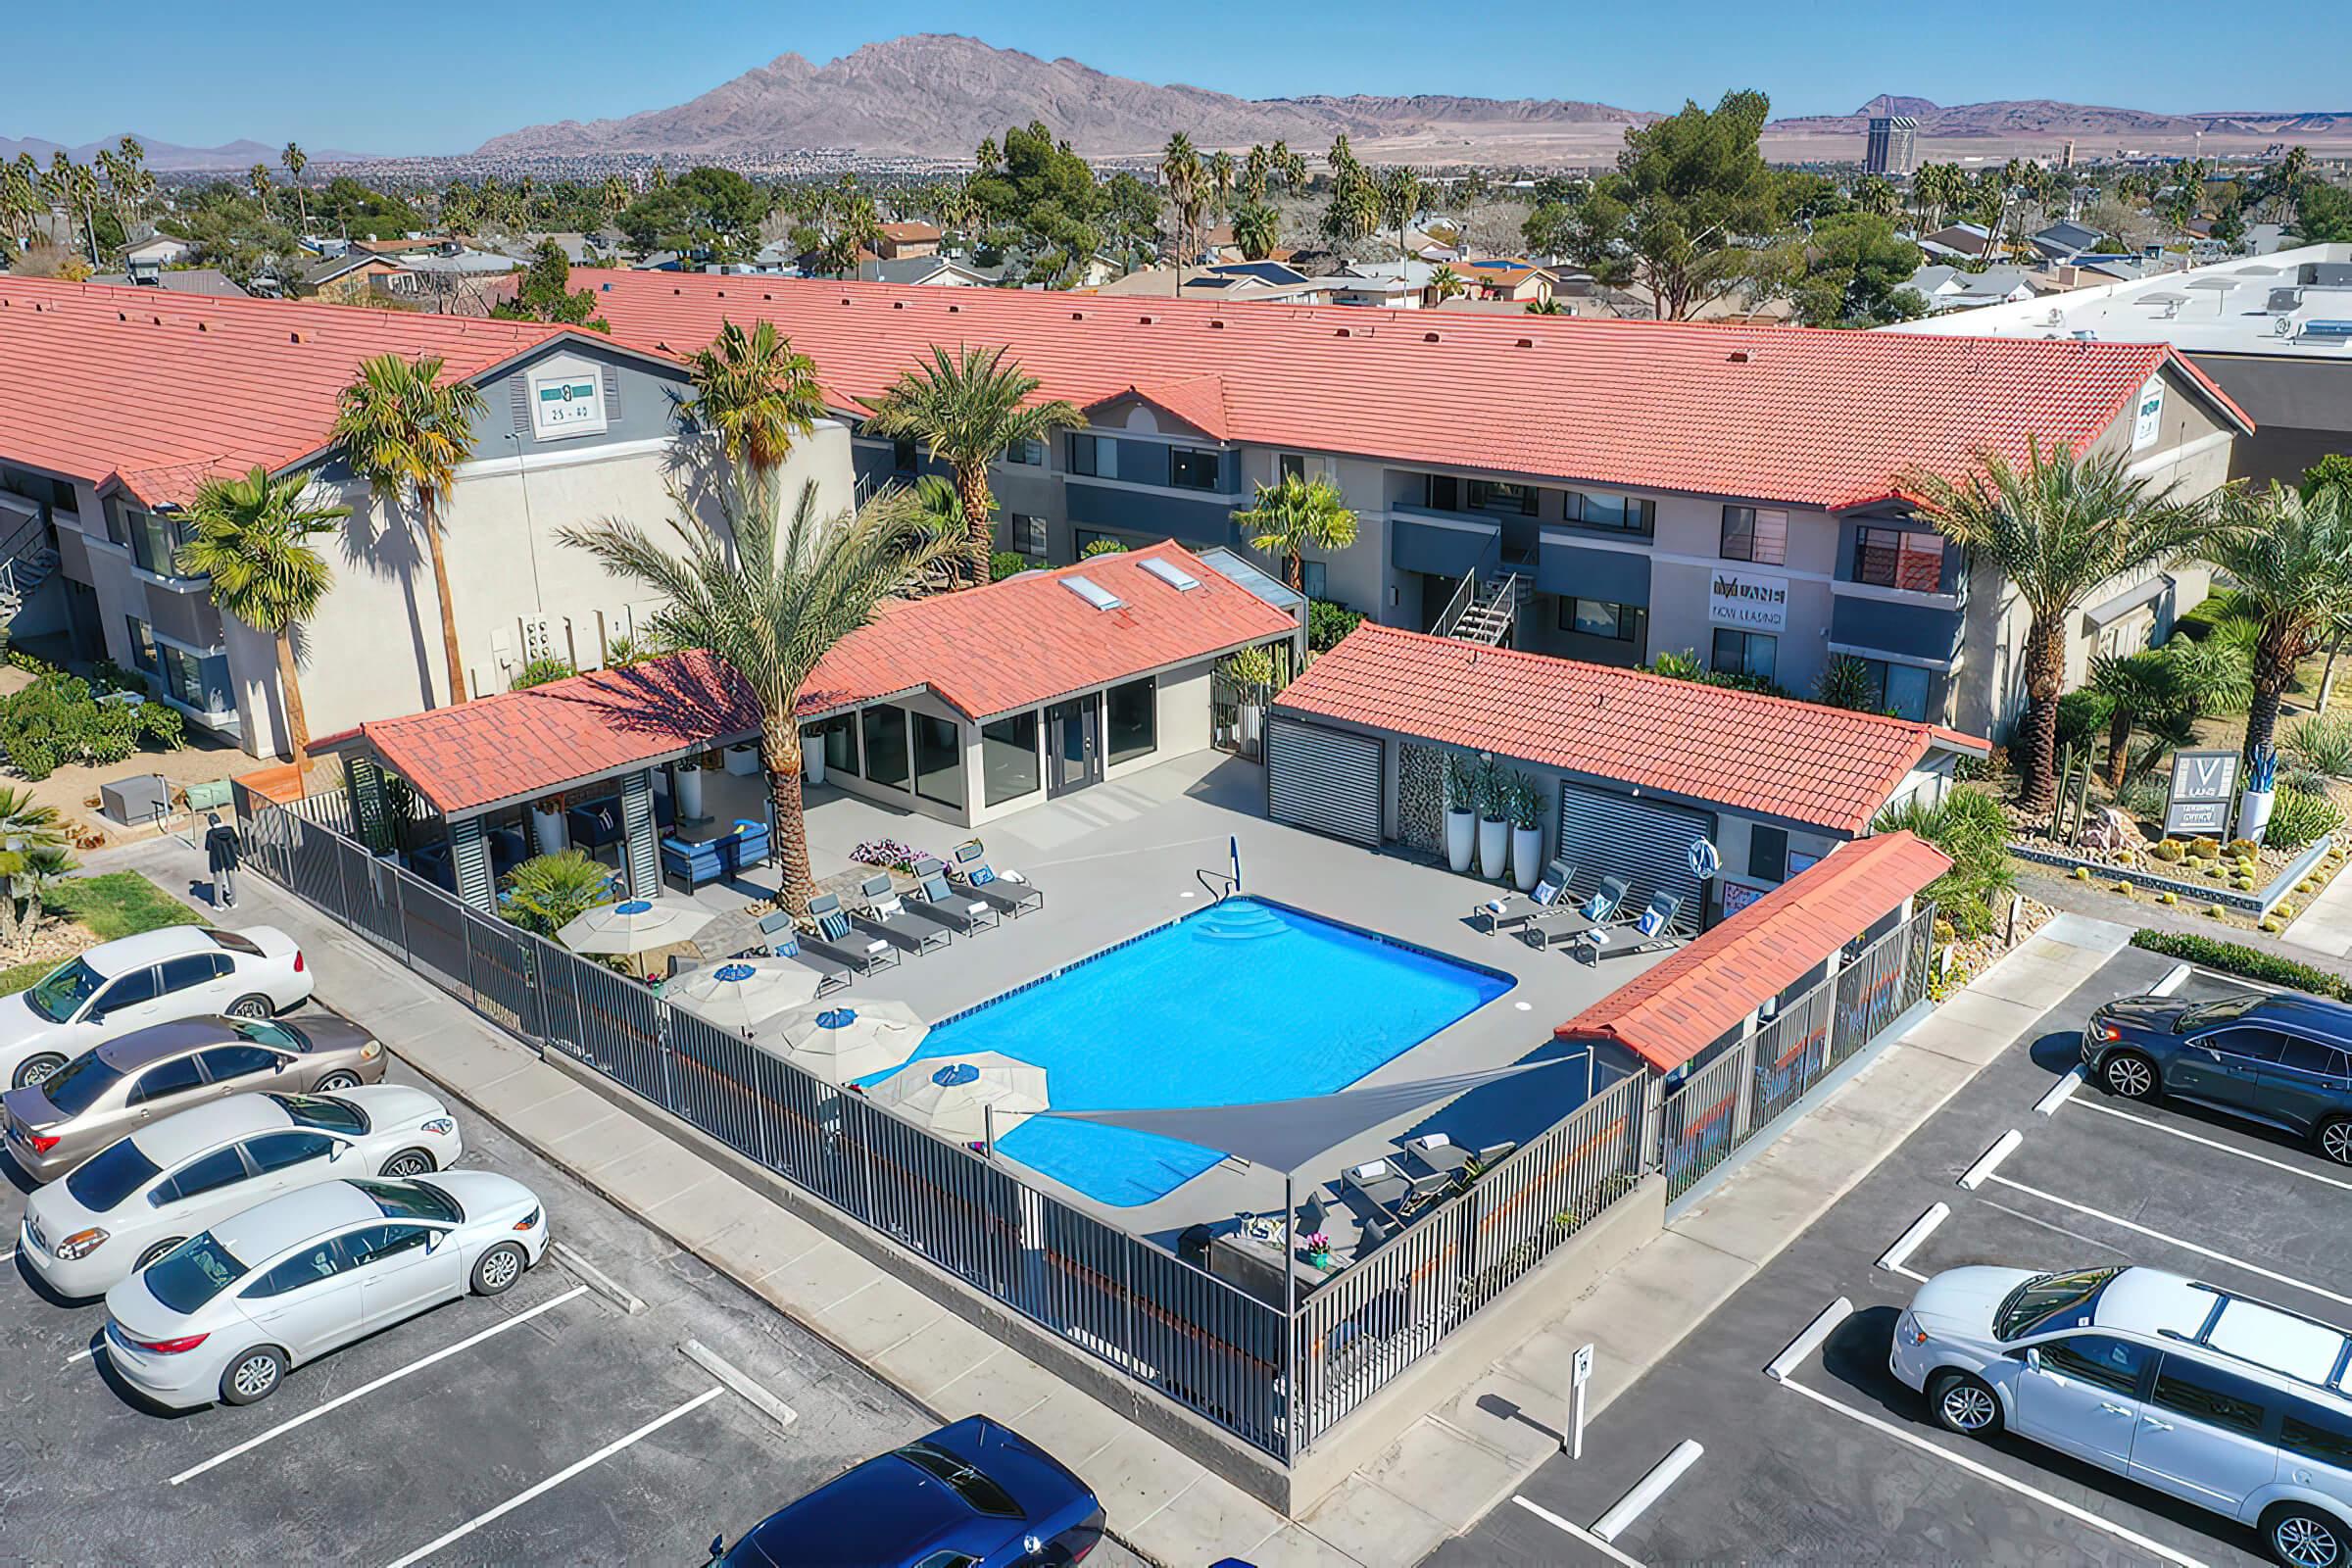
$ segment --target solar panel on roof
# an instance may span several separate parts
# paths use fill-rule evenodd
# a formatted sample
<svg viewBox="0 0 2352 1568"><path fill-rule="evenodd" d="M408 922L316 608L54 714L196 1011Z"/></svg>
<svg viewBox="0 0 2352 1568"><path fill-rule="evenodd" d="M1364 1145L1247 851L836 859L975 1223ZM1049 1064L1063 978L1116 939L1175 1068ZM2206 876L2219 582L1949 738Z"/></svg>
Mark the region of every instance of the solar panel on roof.
<svg viewBox="0 0 2352 1568"><path fill-rule="evenodd" d="M1303 602L1303 596L1223 547L1217 547L1197 553L1202 564L1262 601L1278 609L1292 610Z"/></svg>
<svg viewBox="0 0 2352 1568"><path fill-rule="evenodd" d="M1083 575L1072 575L1061 580L1064 586L1097 610L1107 611L1124 607L1125 601Z"/></svg>

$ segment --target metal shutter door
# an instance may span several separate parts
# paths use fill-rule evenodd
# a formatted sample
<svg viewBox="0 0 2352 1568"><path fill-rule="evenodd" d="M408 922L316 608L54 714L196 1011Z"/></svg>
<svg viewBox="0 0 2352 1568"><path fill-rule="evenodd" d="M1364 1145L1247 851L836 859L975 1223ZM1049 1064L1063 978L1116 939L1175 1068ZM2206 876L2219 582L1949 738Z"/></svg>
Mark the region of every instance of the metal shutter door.
<svg viewBox="0 0 2352 1568"><path fill-rule="evenodd" d="M1380 844L1382 823L1382 745L1380 740L1330 729L1282 716L1272 716L1268 731L1269 809L1274 820L1372 846Z"/></svg>
<svg viewBox="0 0 2352 1568"><path fill-rule="evenodd" d="M1690 808L1562 780L1557 853L1578 869L1578 887L1587 889L1602 874L1622 875L1630 885L1626 913L1636 912L1657 892L1679 896L1685 917L1696 922L1704 914L1703 891L1690 869L1688 852L1693 838L1713 838L1714 817Z"/></svg>

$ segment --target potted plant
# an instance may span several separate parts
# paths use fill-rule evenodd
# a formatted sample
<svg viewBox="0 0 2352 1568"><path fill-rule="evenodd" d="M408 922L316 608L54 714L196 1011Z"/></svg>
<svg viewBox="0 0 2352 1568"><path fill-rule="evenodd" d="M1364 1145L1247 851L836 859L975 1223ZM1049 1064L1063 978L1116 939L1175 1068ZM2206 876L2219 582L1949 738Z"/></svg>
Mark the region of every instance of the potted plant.
<svg viewBox="0 0 2352 1568"><path fill-rule="evenodd" d="M812 728L802 731L803 771L805 784L820 787L825 781L825 747L822 733Z"/></svg>
<svg viewBox="0 0 2352 1568"><path fill-rule="evenodd" d="M1257 751L1264 710L1262 696L1272 684L1275 672L1271 652L1262 646L1239 650L1224 662L1224 673L1239 688L1236 716L1244 755L1252 755Z"/></svg>
<svg viewBox="0 0 2352 1568"><path fill-rule="evenodd" d="M1542 796L1535 777L1523 771L1512 774L1508 794L1512 830L1511 857L1514 883L1521 892L1533 890L1540 876L1544 858L1544 837L1540 822Z"/></svg>
<svg viewBox="0 0 2352 1568"><path fill-rule="evenodd" d="M569 848L564 797L552 795L531 803L530 813L533 846L537 854L544 856L560 854Z"/></svg>
<svg viewBox="0 0 2352 1568"><path fill-rule="evenodd" d="M1443 766L1446 807L1445 831L1446 850L1449 868L1457 874L1467 873L1471 867L1476 818L1477 775L1470 758L1466 754L1454 753L1447 756Z"/></svg>
<svg viewBox="0 0 2352 1568"><path fill-rule="evenodd" d="M1509 803L1510 773L1490 758L1480 763L1477 774L1477 790L1480 813L1477 832L1480 874L1491 880L1501 881L1507 874L1507 857L1510 834Z"/></svg>
<svg viewBox="0 0 2352 1568"><path fill-rule="evenodd" d="M1307 1234L1303 1239L1306 1260L1309 1265L1321 1269L1329 1268L1331 1260L1329 1236L1321 1232Z"/></svg>
<svg viewBox="0 0 2352 1568"><path fill-rule="evenodd" d="M674 765L673 775L677 788L676 813L680 822L699 820L704 816L704 784L701 759L687 756Z"/></svg>
<svg viewBox="0 0 2352 1568"><path fill-rule="evenodd" d="M728 747L725 752L723 766L728 773L739 776L750 776L758 773L760 769L759 751L756 743L742 742Z"/></svg>

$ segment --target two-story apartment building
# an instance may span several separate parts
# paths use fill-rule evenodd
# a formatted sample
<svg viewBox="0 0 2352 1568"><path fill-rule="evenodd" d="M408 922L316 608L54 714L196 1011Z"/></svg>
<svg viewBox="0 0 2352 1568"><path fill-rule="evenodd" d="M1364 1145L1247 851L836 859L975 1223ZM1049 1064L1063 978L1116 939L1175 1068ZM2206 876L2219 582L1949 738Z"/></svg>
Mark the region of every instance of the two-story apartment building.
<svg viewBox="0 0 2352 1568"><path fill-rule="evenodd" d="M707 344L724 319L769 318L814 361L829 403L848 421L935 344L994 345L1085 415L1086 428L1004 456L994 477L1001 547L1062 564L1100 540L1243 546L1231 516L1258 485L1295 471L1329 476L1359 515L1358 543L1306 561L1307 593L1414 630L1442 628L1473 598L1510 606L1512 647L1631 666L1676 651L1807 695L1837 657L1864 660L1882 707L1898 714L1988 734L2021 710L2024 616L2011 592L1912 514L1904 484L1917 470L1961 474L1984 450L2022 460L2030 438L2129 455L2135 469L2199 495L2222 483L2246 416L2196 368L2165 346L1968 340L1788 328L1388 313L999 291L931 291L782 279L580 271L619 340L677 355ZM2206 592L2206 573L2193 566L2104 586L2075 630L2070 662L2159 632ZM914 445L857 435L853 455L861 486L911 478L925 460Z"/></svg>

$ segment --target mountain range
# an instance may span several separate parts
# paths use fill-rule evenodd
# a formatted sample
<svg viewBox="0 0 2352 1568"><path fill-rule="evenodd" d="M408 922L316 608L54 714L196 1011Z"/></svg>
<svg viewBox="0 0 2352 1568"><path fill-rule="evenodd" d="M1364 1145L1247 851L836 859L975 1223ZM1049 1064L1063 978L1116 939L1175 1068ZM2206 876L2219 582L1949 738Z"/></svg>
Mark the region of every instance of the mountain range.
<svg viewBox="0 0 2352 1568"><path fill-rule="evenodd" d="M141 142L148 168L160 172L246 169L259 162L275 170L284 145L270 146L254 140L239 140L209 148L186 147L132 133ZM12 139L0 136L0 161L13 161L23 152L46 169L56 151L65 151L73 162L90 164L101 150L113 150L120 144L121 135L73 147L40 138ZM333 149L323 149L308 153L314 163L359 162L370 156Z"/></svg>

